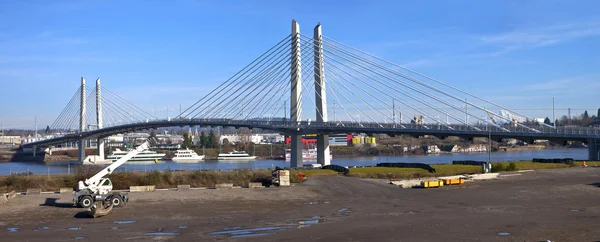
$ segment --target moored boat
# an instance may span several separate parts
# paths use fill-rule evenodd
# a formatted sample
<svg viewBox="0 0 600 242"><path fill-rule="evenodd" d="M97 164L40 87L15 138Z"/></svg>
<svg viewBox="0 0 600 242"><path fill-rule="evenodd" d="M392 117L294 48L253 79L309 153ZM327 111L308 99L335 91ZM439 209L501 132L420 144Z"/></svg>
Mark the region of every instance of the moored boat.
<svg viewBox="0 0 600 242"><path fill-rule="evenodd" d="M251 156L245 152L243 151L232 151L234 152L222 153L219 154L217 159L222 160L252 160L256 159L256 156Z"/></svg>
<svg viewBox="0 0 600 242"><path fill-rule="evenodd" d="M140 152L129 160L130 162L133 161L154 161L158 159L162 159L166 154L162 153L158 153L155 151L146 150L141 152ZM129 152L127 151L123 151L119 149L115 149L115 151L110 154L110 155L105 158L109 160L115 161L124 156Z"/></svg>
<svg viewBox="0 0 600 242"><path fill-rule="evenodd" d="M185 150L177 150L174 157L172 159L173 161L178 162L196 162L200 161L204 159L204 155L198 155L194 150L190 150L186 148Z"/></svg>

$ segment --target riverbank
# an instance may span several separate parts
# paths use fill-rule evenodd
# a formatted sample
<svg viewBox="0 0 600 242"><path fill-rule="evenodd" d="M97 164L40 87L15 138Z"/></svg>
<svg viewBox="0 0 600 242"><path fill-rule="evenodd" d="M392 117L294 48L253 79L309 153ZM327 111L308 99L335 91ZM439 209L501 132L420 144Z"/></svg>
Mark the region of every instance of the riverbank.
<svg viewBox="0 0 600 242"><path fill-rule="evenodd" d="M184 171L120 172L113 173L110 177L113 182L114 189L127 189L132 186L154 185L158 188L172 188L178 185L191 185L191 187L211 187L219 183L232 183L236 186L247 186L251 182L260 182L267 185L271 178L271 170L264 169L259 170L211 171ZM101 169L97 167L91 167L85 170L81 170L75 174L67 175L34 175L26 173L15 174L7 176L0 176L0 193L5 193L11 191L25 191L29 188L39 188L43 191L57 191L62 187L75 187L78 181L91 177ZM430 173L424 169L412 168L368 167L350 168L349 176L364 178L389 179L397 179L434 177L481 173L481 167L477 166L465 165L440 164L432 166L437 173ZM564 164L536 163L529 161L519 162L492 162L494 172L508 171L568 168L571 166ZM308 177L338 175L336 171L324 169L316 169L312 170L290 170L290 181L294 184L302 181L298 175L301 173ZM600 166L600 161L588 161L587 166ZM582 162L574 162L575 167L581 166Z"/></svg>
<svg viewBox="0 0 600 242"><path fill-rule="evenodd" d="M373 147L330 146L332 157L337 158L365 157L388 156L396 156L425 155L424 149L420 148L406 151L406 147L389 145L381 145ZM71 161L77 159L77 150L57 150L51 155L40 152L34 158L31 154L12 151L0 153L0 162L33 162L50 164L60 162ZM256 145L255 149L245 150L251 155L256 155L258 159L275 159L284 155L284 146L280 144L278 145ZM556 150L557 148L535 145L537 146L524 146L493 148L492 154L507 152L516 152L534 150ZM196 153L205 155L206 160L215 159L220 152L227 152L216 148L192 148ZM487 152L455 152L441 151L438 153L433 153L428 155L453 154L487 154ZM171 150L157 150L157 152L166 154L164 160L169 160L173 157L175 152ZM86 155L96 155L97 151L94 149L86 149ZM106 154L111 152L107 149Z"/></svg>

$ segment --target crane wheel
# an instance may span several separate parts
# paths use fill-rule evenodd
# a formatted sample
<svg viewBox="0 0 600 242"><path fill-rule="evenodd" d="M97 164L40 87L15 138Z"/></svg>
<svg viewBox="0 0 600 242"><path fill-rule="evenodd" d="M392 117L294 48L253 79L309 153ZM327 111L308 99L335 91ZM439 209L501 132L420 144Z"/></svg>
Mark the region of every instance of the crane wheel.
<svg viewBox="0 0 600 242"><path fill-rule="evenodd" d="M118 196L114 196L110 198L110 200L114 207L119 207L123 205L123 202L120 196L116 195Z"/></svg>
<svg viewBox="0 0 600 242"><path fill-rule="evenodd" d="M92 206L93 205L93 201L91 197L89 196L85 196L81 198L79 204L82 208L88 208Z"/></svg>

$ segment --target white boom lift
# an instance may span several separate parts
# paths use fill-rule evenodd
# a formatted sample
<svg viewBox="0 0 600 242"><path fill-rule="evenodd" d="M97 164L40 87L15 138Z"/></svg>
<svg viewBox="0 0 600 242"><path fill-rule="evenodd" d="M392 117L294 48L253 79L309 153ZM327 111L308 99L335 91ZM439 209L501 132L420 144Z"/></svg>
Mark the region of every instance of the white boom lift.
<svg viewBox="0 0 600 242"><path fill-rule="evenodd" d="M117 207L128 201L128 195L125 193L111 193L113 187L111 181L107 176L113 173L117 168L142 151L146 150L150 147L150 143L154 141L153 138L150 138L142 144L129 152L125 155L90 178L83 181L79 181L77 189L74 195L73 203L78 206L85 208L92 206L97 201L104 201L108 200L113 206Z"/></svg>

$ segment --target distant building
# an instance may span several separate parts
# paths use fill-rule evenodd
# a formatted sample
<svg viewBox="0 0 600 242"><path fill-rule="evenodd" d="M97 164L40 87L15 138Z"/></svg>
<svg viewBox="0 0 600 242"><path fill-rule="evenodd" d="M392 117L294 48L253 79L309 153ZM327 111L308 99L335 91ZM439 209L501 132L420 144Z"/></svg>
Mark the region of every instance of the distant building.
<svg viewBox="0 0 600 242"><path fill-rule="evenodd" d="M0 144L7 144L20 145L21 143L21 137L19 136L0 136Z"/></svg>
<svg viewBox="0 0 600 242"><path fill-rule="evenodd" d="M425 153L428 154L436 154L441 152L441 151L438 147L437 145L431 145L427 146L424 146L422 147Z"/></svg>

